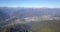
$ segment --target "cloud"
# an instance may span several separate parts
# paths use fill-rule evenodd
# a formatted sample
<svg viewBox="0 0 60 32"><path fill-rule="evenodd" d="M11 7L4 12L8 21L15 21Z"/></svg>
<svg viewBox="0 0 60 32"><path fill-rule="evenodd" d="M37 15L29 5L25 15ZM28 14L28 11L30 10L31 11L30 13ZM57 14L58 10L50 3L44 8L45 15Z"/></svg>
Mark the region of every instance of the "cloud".
<svg viewBox="0 0 60 32"><path fill-rule="evenodd" d="M48 20L59 20L59 17L55 17L50 15L44 15L40 16L36 16L30 17L23 18L27 21L25 22L37 21Z"/></svg>

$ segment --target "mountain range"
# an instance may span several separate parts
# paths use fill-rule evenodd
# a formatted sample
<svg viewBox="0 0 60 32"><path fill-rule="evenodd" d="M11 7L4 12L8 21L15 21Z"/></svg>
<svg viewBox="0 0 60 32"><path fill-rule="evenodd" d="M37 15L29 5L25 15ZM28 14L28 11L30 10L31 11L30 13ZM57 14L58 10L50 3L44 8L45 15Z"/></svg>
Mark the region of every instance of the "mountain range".
<svg viewBox="0 0 60 32"><path fill-rule="evenodd" d="M1 27L5 27L10 25L16 25L17 26L20 26L16 24L19 24L20 23L20 24L26 24L27 25L27 24L31 26L31 28L30 31L35 32L35 31L40 32L42 31L43 32L42 30L44 29L44 31L47 31L45 29L49 30L50 31L52 28L54 31L55 32L55 30L58 32L58 31L60 31L60 24L59 23L60 23L60 14L59 14L60 13L60 8L23 8L23 7L15 7L15 8L14 7L0 7L0 29ZM39 31L40 30L40 27L42 29L41 31ZM46 27L46 28L43 28ZM33 30L36 29L36 30ZM28 26L27 27L28 27ZM38 30L39 29L39 30Z"/></svg>

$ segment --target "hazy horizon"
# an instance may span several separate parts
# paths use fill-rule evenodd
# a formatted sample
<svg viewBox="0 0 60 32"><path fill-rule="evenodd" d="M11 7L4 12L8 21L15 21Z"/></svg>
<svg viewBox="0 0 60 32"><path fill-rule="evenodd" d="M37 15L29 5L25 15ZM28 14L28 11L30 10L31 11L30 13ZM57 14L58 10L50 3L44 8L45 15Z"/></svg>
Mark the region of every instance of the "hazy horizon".
<svg viewBox="0 0 60 32"><path fill-rule="evenodd" d="M60 0L0 0L0 32L60 32Z"/></svg>

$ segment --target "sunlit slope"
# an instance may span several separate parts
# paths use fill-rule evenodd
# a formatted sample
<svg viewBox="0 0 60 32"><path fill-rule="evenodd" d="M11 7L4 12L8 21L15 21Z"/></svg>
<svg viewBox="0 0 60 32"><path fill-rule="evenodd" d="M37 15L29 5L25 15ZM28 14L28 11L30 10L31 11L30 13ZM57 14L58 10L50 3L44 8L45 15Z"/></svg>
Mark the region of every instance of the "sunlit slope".
<svg viewBox="0 0 60 32"><path fill-rule="evenodd" d="M30 31L35 32L59 32L60 30L60 20L48 20L46 21L35 22L31 22L32 27Z"/></svg>

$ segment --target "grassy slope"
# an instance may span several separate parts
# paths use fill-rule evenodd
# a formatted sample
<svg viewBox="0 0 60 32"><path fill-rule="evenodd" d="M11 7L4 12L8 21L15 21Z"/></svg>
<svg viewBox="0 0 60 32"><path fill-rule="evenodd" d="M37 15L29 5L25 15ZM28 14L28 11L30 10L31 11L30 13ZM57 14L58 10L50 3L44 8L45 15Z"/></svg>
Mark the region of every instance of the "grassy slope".
<svg viewBox="0 0 60 32"><path fill-rule="evenodd" d="M43 21L34 23L34 25L32 25L32 27L30 31L35 32L60 32L60 20L50 20L46 21Z"/></svg>

